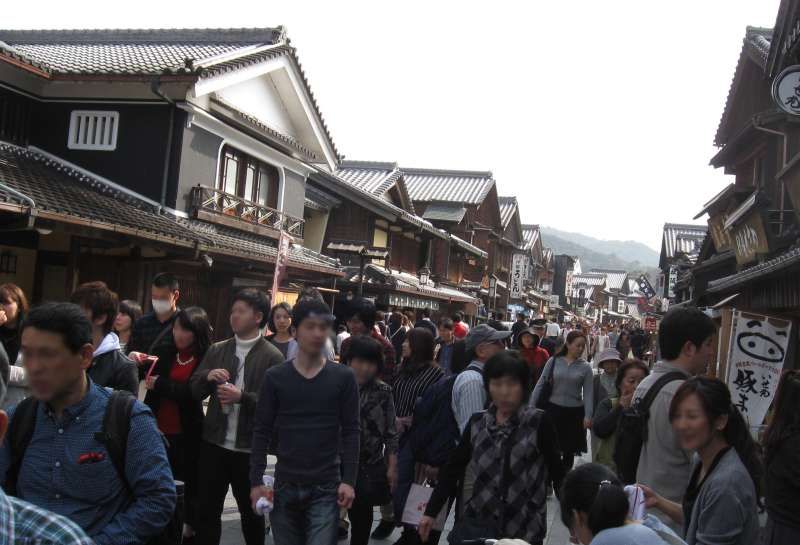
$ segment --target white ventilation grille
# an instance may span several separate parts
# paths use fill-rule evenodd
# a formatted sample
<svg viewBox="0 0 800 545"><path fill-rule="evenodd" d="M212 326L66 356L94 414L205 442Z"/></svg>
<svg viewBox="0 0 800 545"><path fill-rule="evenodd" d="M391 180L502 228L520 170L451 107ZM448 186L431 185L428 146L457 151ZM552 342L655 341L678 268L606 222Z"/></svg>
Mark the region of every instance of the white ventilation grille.
<svg viewBox="0 0 800 545"><path fill-rule="evenodd" d="M116 149L119 118L119 113L111 111L73 111L71 115L68 139L68 149L111 151Z"/></svg>

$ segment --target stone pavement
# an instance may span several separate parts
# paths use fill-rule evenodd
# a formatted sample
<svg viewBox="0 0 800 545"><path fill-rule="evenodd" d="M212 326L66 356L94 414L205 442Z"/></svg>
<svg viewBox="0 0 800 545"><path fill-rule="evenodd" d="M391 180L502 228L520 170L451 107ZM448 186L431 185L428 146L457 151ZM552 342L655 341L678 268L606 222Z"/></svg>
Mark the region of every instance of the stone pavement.
<svg viewBox="0 0 800 545"><path fill-rule="evenodd" d="M235 501L230 493L227 499L223 516L222 535L221 545L243 545L243 539L241 534L239 517ZM544 545L569 545L569 533L560 521L557 501L553 498L549 498L547 507L548 533ZM391 545L400 537L400 530L396 530L389 540L371 540L370 545ZM452 528L452 515L446 526L446 531ZM273 541L270 535L266 541L266 545L273 545ZM446 545L446 538L444 535L440 541L440 545ZM349 541L342 541L339 545L347 545ZM376 508L375 515L377 520L379 513Z"/></svg>
<svg viewBox="0 0 800 545"><path fill-rule="evenodd" d="M238 509L230 490L225 503L222 519L222 534L221 545L243 545ZM544 545L569 545L569 533L560 521L558 502L555 497L548 498L547 511L548 532ZM399 538L400 530L398 529L388 540L371 540L370 545L391 545ZM268 458L268 473L273 472L275 460L273 456ZM446 523L445 532L452 528L453 520L452 514ZM576 464L581 464L591 459L587 455L576 460ZM266 541L266 545L273 545L273 541L270 535ZM444 534L439 545L446 545L446 538ZM375 512L376 522L379 515L377 508ZM349 541L342 541L340 545L347 545Z"/></svg>

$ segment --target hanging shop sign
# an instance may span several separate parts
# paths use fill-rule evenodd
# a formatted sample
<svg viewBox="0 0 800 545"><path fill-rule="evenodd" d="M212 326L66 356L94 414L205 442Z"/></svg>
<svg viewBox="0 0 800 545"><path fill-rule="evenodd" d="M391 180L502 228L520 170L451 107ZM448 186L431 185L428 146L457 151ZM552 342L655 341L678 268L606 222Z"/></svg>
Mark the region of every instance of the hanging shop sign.
<svg viewBox="0 0 800 545"><path fill-rule="evenodd" d="M404 294L388 294L383 298L385 303L390 306L397 307L417 308L422 309L426 308L432 310L439 310L439 302L432 300L419 298Z"/></svg>
<svg viewBox="0 0 800 545"><path fill-rule="evenodd" d="M732 234L734 251L738 264L746 264L756 260L759 254L764 254L769 252L769 243L761 214L757 210L745 220L734 226Z"/></svg>
<svg viewBox="0 0 800 545"><path fill-rule="evenodd" d="M670 266L669 271L667 290L667 297L671 299L675 297L674 289L678 279L678 268L674 266Z"/></svg>
<svg viewBox="0 0 800 545"><path fill-rule="evenodd" d="M526 255L521 253L514 253L512 260L512 266L510 276L510 299L518 299L522 298L524 290L525 270Z"/></svg>
<svg viewBox="0 0 800 545"><path fill-rule="evenodd" d="M790 321L762 315L733 311L732 318L727 363L727 383L731 392L733 404L737 407L750 426L757 426L762 424L775 395L786 357L792 325Z"/></svg>
<svg viewBox="0 0 800 545"><path fill-rule="evenodd" d="M730 249L732 245L732 239L730 230L724 228L728 217L727 213L712 215L708 221L709 231L713 239L714 245L718 252L722 252Z"/></svg>
<svg viewBox="0 0 800 545"><path fill-rule="evenodd" d="M637 284L640 292L648 299L655 297L656 293L654 289L646 276L643 274L637 278Z"/></svg>
<svg viewBox="0 0 800 545"><path fill-rule="evenodd" d="M792 65L783 70L773 81L772 90L772 97L777 106L783 111L792 115L800 115L800 65Z"/></svg>

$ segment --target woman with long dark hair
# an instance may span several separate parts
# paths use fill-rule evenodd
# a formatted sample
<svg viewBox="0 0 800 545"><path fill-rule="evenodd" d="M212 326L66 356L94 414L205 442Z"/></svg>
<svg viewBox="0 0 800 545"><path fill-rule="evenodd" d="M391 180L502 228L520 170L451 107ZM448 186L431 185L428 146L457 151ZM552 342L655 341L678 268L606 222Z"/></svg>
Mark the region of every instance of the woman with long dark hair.
<svg viewBox="0 0 800 545"><path fill-rule="evenodd" d="M203 415L202 402L193 398L190 390L189 379L202 360L212 341L212 329L206 312L201 307L189 307L178 311L172 329L174 342L170 345L164 345L154 356L158 357L152 372L145 377L147 392L144 402L150 407L157 420L159 428L168 440L168 456L175 479L185 482L185 518L184 537L193 536L197 503L197 482L198 478L197 455L201 440Z"/></svg>
<svg viewBox="0 0 800 545"><path fill-rule="evenodd" d="M425 473L433 481L435 470L423 464L416 459L407 442L407 431L411 428L418 399L422 397L428 389L444 376L444 371L434 362L434 353L435 339L427 328L413 328L408 333L402 347L402 364L393 384L393 394L397 420L397 432L400 437L400 446L407 455L407 459L402 452L399 456L406 461L398 473L398 490L403 491L395 496L395 517L397 521L402 514L402 507L405 503L412 481L422 482L417 477ZM419 539L416 532L411 526L404 526L402 537L403 545L415 545Z"/></svg>
<svg viewBox="0 0 800 545"><path fill-rule="evenodd" d="M119 305L118 313L114 322L113 330L117 335L119 339L120 349L123 353L127 355L127 346L131 338L133 326L136 322L143 314L141 306L136 301L130 300L122 300Z"/></svg>
<svg viewBox="0 0 800 545"><path fill-rule="evenodd" d="M401 435L410 427L416 402L430 386L442 378L444 372L434 361L434 351L435 341L433 335L426 328L415 328L409 331L402 346L402 365L393 385L396 413L398 420L398 431Z"/></svg>
<svg viewBox="0 0 800 545"><path fill-rule="evenodd" d="M677 439L684 450L696 452L694 468L681 504L665 499L643 485L647 507L659 509L684 528L685 539L689 545L702 544L751 545L758 542L759 528L758 513L763 469L758 446L750 434L748 426L739 412L732 404L729 390L721 380L698 376L688 380L677 389L670 406L669 417Z"/></svg>
<svg viewBox="0 0 800 545"><path fill-rule="evenodd" d="M586 430L591 427L594 406L593 397L593 368L582 357L587 341L584 333L576 329L568 334L565 343L559 352L547 362L534 390L531 402L533 406L544 408L555 424L562 453L564 471L568 471L572 468L575 456L587 451ZM551 384L549 400L539 399L547 389L546 382Z"/></svg>
<svg viewBox="0 0 800 545"><path fill-rule="evenodd" d="M631 339L629 331L626 329L622 329L620 333L615 347L618 352L623 360L627 359L632 356L631 347Z"/></svg>
<svg viewBox="0 0 800 545"><path fill-rule="evenodd" d="M772 420L766 432L764 439L766 473L765 484L766 511L768 515L767 526L764 532L764 545L777 545L800 544L800 511L796 502L800 496L800 370L790 370L785 372L778 386Z"/></svg>
<svg viewBox="0 0 800 545"><path fill-rule="evenodd" d="M559 499L560 503L561 520L581 545L663 545L674 544L680 540L672 531L651 514L642 521L629 520L629 500L621 482L609 468L599 464L587 463L576 468L569 473L564 480Z"/></svg>
<svg viewBox="0 0 800 545"><path fill-rule="evenodd" d="M292 307L286 302L281 302L272 307L268 323L268 328L272 333L266 337L266 340L273 344L282 354L285 360L293 359L296 355L297 351L297 344L292 332Z"/></svg>

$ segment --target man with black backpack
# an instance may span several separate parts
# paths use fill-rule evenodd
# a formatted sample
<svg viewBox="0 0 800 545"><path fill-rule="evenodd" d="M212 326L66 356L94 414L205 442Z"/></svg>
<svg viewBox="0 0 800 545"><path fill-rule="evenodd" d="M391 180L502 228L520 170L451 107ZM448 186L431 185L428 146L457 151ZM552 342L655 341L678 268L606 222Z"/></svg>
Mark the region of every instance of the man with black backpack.
<svg viewBox="0 0 800 545"><path fill-rule="evenodd" d="M680 502L690 478L691 468L691 453L681 449L674 435L669 417L669 410L672 399L680 385L692 376L704 373L714 353L713 342L716 328L711 318L695 307L671 309L661 321L658 338L662 360L655 364L650 375L644 379L635 392L632 406L623 413L617 435L615 458L621 477L627 482L636 482L647 485L663 497Z"/></svg>
<svg viewBox="0 0 800 545"><path fill-rule="evenodd" d="M98 545L142 545L162 534L175 513L176 491L164 444L151 411L127 392L112 392L93 383L86 372L92 361L93 348L91 324L79 306L67 303L49 303L31 310L22 325L21 349L32 396L24 400L11 412L8 436L0 449L0 478L7 493L68 518L79 525Z"/></svg>

